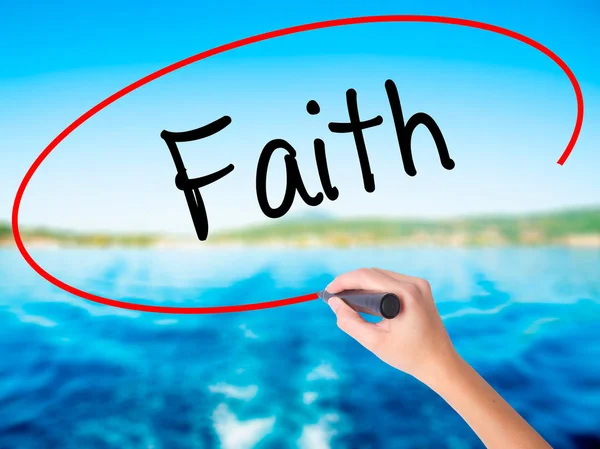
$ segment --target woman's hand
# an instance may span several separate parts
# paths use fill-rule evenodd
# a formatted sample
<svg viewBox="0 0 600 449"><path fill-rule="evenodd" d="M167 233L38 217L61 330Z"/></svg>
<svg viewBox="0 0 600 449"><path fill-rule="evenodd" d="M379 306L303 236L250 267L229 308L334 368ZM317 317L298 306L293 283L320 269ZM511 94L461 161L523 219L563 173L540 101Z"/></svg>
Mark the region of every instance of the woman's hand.
<svg viewBox="0 0 600 449"><path fill-rule="evenodd" d="M429 284L425 280L379 269L361 269L338 276L325 290L333 294L350 289L372 290L395 294L401 299L402 309L398 316L390 320L385 319L376 324L367 322L356 312L339 298L333 297L328 302L336 314L338 326L385 362L417 378L434 390L461 415L489 449L549 449L549 445L483 378L456 353L435 306Z"/></svg>
<svg viewBox="0 0 600 449"><path fill-rule="evenodd" d="M436 308L429 283L423 279L408 276L384 270L374 269L361 269L340 275L325 289L332 294L351 289L372 290L396 294L400 299L402 308L400 314L392 320L383 320L376 324L367 322L355 311L338 297L331 298L328 303L336 314L338 326L385 362L415 377L428 385L432 383L445 365L453 358L458 357L454 349Z"/></svg>

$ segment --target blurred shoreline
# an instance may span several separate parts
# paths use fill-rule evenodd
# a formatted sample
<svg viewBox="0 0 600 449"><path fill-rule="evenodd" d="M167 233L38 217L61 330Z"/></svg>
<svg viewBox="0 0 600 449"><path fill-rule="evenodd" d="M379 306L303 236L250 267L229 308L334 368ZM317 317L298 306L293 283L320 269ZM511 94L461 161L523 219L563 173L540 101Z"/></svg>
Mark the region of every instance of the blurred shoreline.
<svg viewBox="0 0 600 449"><path fill-rule="evenodd" d="M26 246L53 248L74 247L191 248L196 249L206 246L215 247L324 248L396 246L441 247L497 247L514 246L527 247L554 246L600 248L600 207L533 214L482 216L432 220L415 219L367 218L345 219L332 217L315 219L307 218L282 219L275 223L241 228L232 231L211 233L204 243L194 238L170 235L148 234L87 233L45 228L24 228L21 232ZM0 247L15 246L10 225L0 222Z"/></svg>

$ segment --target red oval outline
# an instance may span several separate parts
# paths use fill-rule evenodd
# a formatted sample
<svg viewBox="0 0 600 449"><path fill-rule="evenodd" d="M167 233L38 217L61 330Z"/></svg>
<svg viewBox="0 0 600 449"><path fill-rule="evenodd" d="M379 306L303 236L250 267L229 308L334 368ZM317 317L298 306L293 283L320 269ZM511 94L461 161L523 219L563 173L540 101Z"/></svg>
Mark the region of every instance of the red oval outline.
<svg viewBox="0 0 600 449"><path fill-rule="evenodd" d="M207 50L172 64L145 77L120 90L93 107L77 119L59 134L40 154L26 173L17 191L12 212L12 229L16 244L21 254L28 264L44 279L65 291L88 300L115 307L132 310L161 313L202 314L238 312L278 307L317 299L317 294L313 293L286 299L258 303L227 306L201 307L176 307L135 304L102 297L75 288L54 277L37 264L27 251L22 240L18 224L18 217L21 200L25 190L34 173L45 159L56 146L77 128L94 115L117 100L138 88L160 77L193 63L230 50L266 40L312 30L356 24L394 22L417 22L449 24L485 30L516 39L538 50L554 61L568 77L575 92L577 103L577 116L573 133L565 149L557 163L563 165L572 151L579 136L583 120L584 107L582 91L577 79L566 63L547 47L528 37L508 29L482 22L450 17L417 15L384 15L337 19L300 25L272 31L245 38Z"/></svg>

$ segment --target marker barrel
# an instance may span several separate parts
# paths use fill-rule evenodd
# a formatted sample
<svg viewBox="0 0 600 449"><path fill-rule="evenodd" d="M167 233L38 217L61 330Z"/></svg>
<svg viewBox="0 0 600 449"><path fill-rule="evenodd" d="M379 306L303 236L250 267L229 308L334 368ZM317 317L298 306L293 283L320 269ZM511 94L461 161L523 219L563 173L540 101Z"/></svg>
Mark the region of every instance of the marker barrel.
<svg viewBox="0 0 600 449"><path fill-rule="evenodd" d="M319 292L319 297L327 303L331 297L335 296L340 298L356 311L373 315L380 316L387 319L391 319L397 316L401 309L400 301L397 295L390 293L386 293L362 290L347 290L334 294L325 291Z"/></svg>

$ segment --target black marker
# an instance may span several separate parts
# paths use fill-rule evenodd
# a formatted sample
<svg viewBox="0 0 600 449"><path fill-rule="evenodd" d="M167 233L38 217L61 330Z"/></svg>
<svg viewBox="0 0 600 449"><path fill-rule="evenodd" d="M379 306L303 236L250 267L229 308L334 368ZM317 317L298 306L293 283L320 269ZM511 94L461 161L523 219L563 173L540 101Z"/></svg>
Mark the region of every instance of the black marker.
<svg viewBox="0 0 600 449"><path fill-rule="evenodd" d="M385 293L362 290L347 290L334 294L324 291L319 292L318 296L327 303L331 297L335 296L340 298L356 311L378 316L388 319L392 319L398 315L401 309L400 301L397 295L390 293Z"/></svg>

